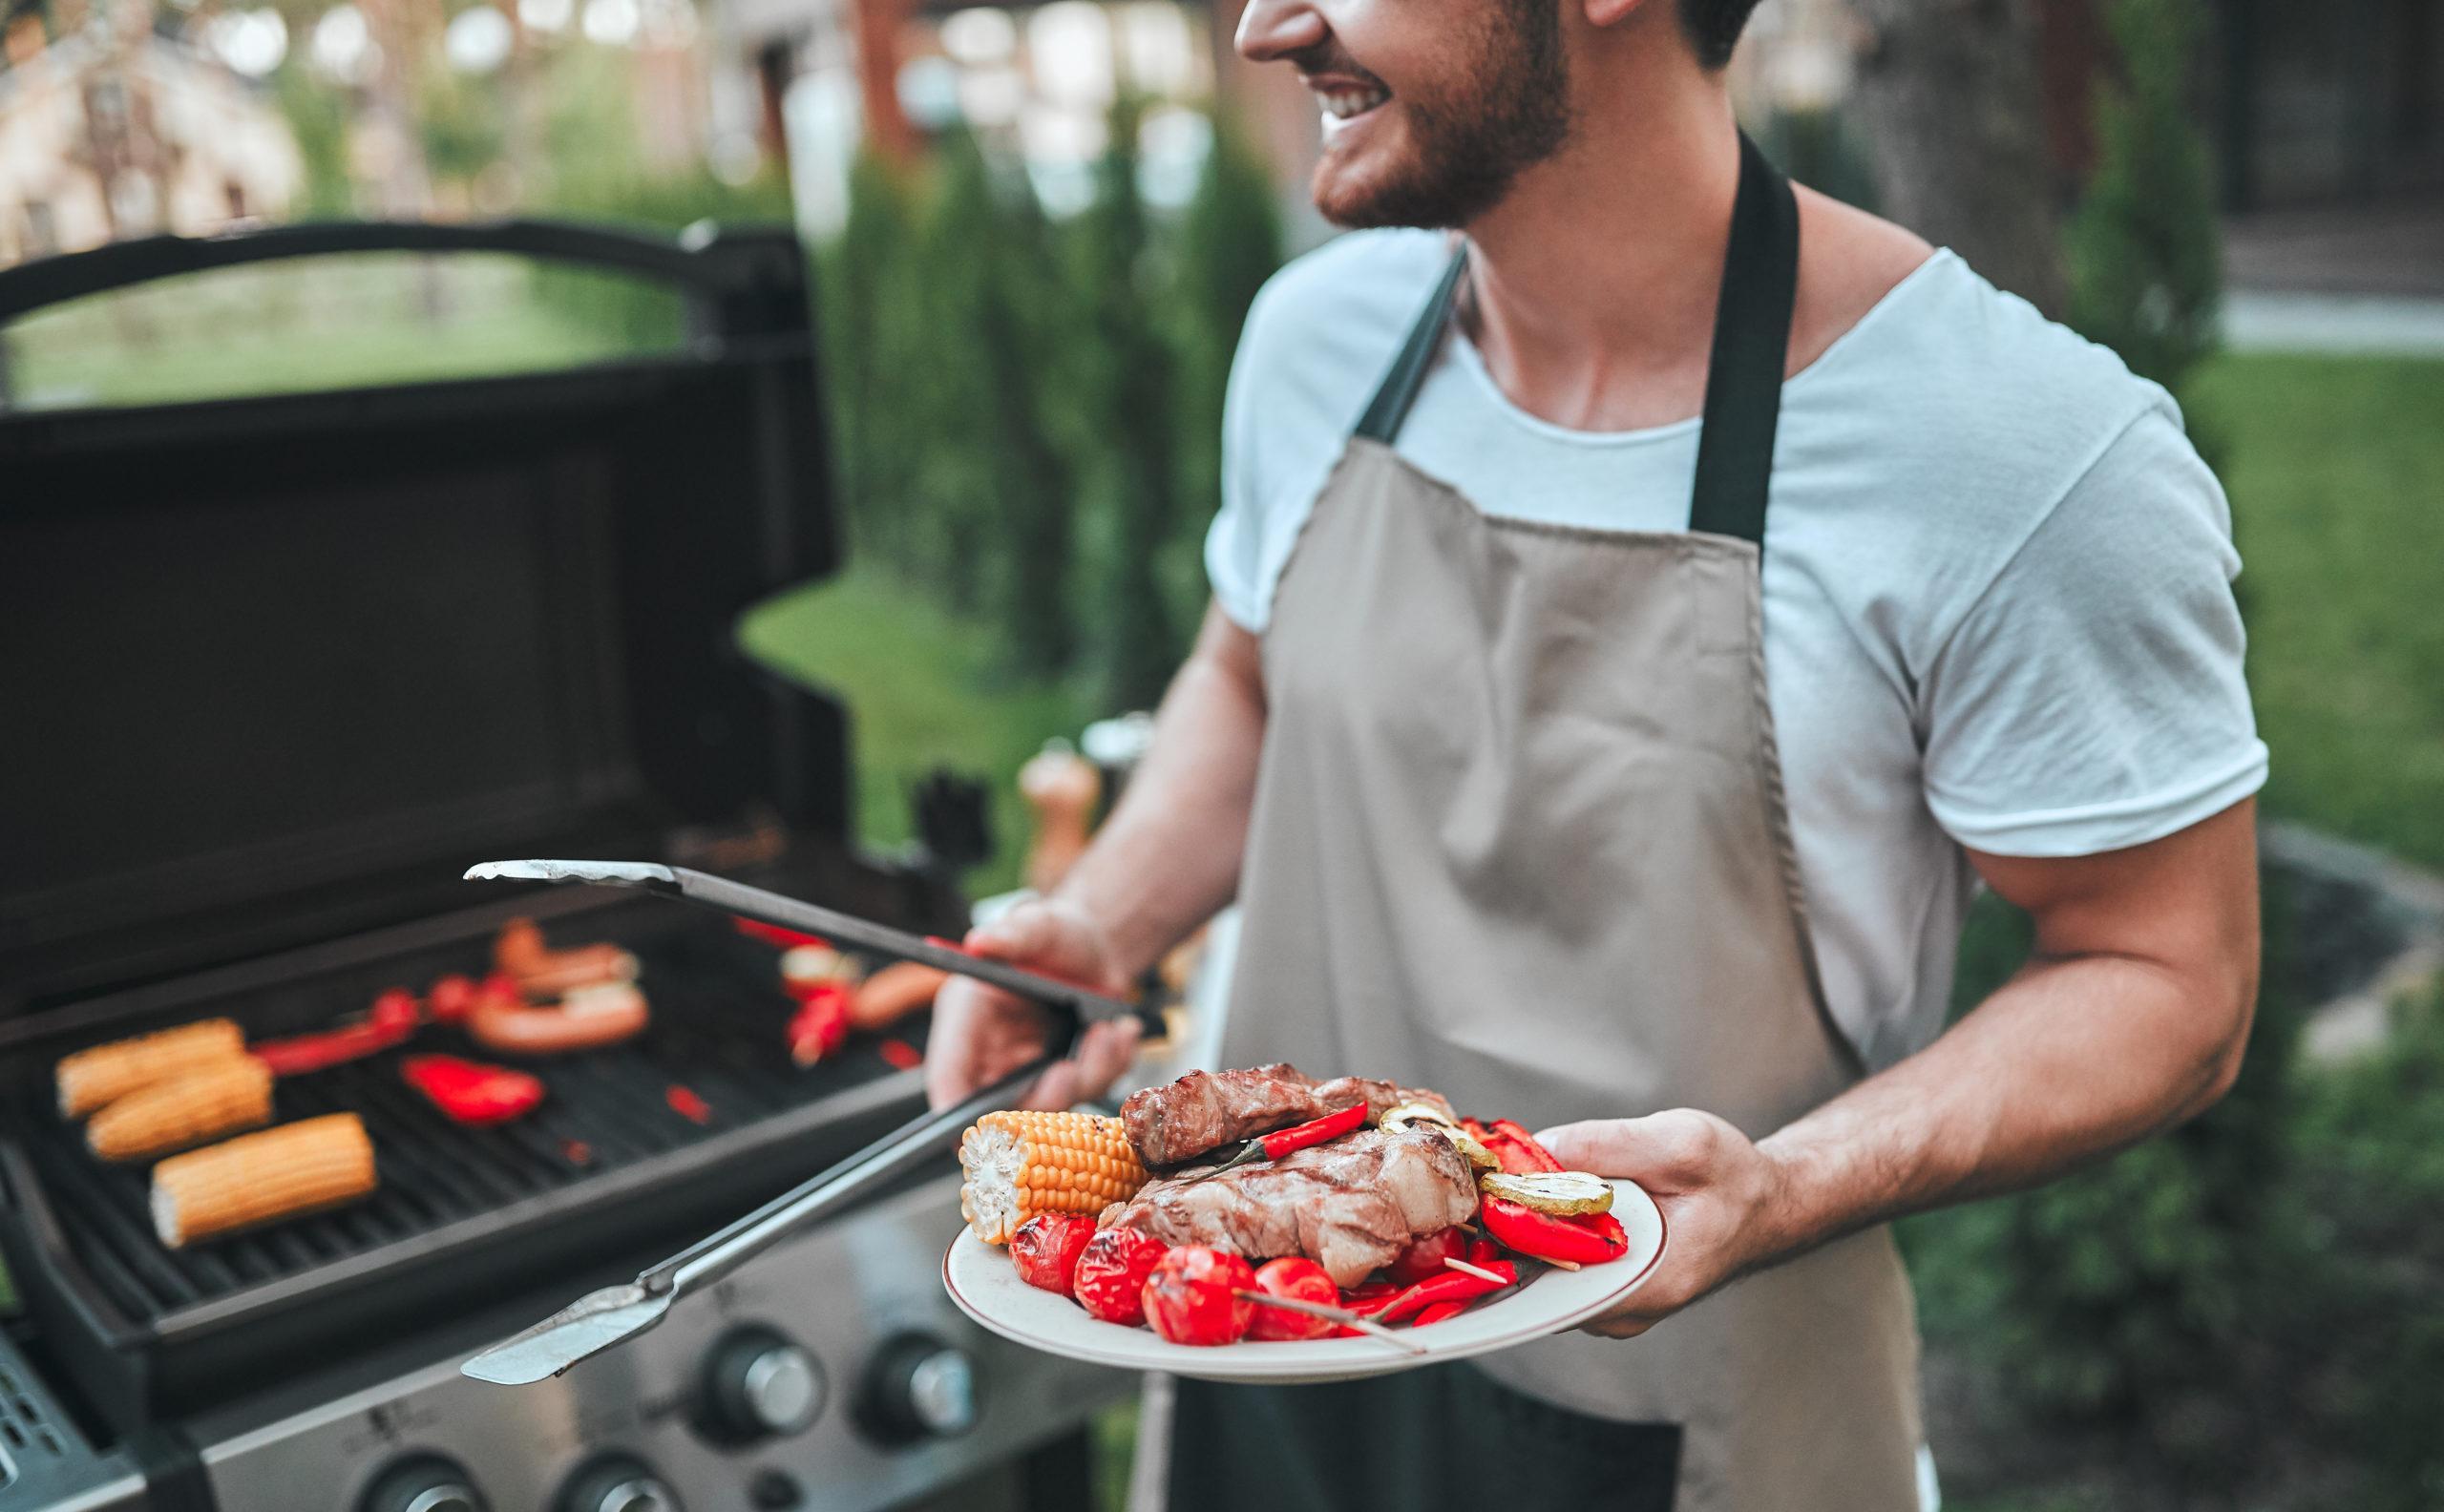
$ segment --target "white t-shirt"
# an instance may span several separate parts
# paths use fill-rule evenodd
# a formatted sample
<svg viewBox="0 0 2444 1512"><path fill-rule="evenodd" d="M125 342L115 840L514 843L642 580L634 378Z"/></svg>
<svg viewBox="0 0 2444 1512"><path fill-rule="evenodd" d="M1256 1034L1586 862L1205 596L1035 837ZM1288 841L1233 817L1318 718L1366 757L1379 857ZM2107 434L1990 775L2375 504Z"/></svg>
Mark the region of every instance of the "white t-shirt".
<svg viewBox="0 0 2444 1512"><path fill-rule="evenodd" d="M2239 570L2223 494L2186 439L2169 395L1942 251L1909 275L1783 389L1766 531L1762 619L1770 700L1813 934L1832 1014L1873 1066L1886 1065L1931 1041L1944 1022L1960 924L1976 881L1961 847L2017 856L2085 855L2161 838L2253 794L2267 771L2243 677L2244 632L2229 585ZM1398 231L1344 235L1271 280L1251 312L1232 374L1225 423L1224 504L1206 543L1207 567L1218 603L1242 627L1262 632L1277 578L1333 462L1449 256L1439 234ZM1512 406L1455 326L1396 441L1400 453L1493 514L1602 529L1685 529L1700 422L1613 433L1570 431Z"/></svg>

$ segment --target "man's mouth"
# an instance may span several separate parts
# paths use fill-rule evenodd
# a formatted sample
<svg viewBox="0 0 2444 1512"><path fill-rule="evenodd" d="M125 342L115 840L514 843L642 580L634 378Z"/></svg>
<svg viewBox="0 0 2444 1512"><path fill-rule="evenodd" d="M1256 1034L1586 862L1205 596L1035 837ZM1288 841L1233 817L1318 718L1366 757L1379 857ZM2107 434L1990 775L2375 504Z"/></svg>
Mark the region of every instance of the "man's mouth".
<svg viewBox="0 0 2444 1512"><path fill-rule="evenodd" d="M1321 107L1327 133L1337 131L1389 101L1391 92L1380 83L1342 75L1310 77L1306 82Z"/></svg>

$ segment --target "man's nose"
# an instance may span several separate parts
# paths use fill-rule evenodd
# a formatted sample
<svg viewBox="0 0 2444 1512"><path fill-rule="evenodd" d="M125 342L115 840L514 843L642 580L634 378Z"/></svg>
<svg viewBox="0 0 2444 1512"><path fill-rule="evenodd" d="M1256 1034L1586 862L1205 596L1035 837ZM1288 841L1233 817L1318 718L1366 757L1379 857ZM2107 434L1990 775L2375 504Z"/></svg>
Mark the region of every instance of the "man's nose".
<svg viewBox="0 0 2444 1512"><path fill-rule="evenodd" d="M1248 60L1261 63L1281 59L1319 46L1330 33L1326 22L1308 0L1251 0L1240 19L1235 39L1236 50Z"/></svg>

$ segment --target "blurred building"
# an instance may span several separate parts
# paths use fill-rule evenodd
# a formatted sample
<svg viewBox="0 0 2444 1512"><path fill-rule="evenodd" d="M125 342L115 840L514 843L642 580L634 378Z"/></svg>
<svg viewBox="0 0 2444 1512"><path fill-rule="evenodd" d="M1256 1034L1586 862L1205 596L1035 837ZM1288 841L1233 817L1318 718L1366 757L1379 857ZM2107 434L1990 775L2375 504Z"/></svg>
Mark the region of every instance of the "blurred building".
<svg viewBox="0 0 2444 1512"><path fill-rule="evenodd" d="M284 215L303 184L304 167L293 134L276 107L219 61L154 32L150 5L120 3L99 16L63 6L53 19L61 34L53 41L39 13L20 13L7 25L7 68L0 72L0 263L155 233L209 234L239 220Z"/></svg>

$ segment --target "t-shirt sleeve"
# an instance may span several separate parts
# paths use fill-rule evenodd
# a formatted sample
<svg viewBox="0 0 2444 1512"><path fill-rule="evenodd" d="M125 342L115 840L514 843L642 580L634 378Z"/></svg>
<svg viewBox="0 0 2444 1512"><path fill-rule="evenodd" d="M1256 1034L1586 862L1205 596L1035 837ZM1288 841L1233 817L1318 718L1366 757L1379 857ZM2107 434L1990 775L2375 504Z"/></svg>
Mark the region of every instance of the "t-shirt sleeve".
<svg viewBox="0 0 2444 1512"><path fill-rule="evenodd" d="M1941 645L1921 688L1926 795L1938 823L1967 848L2032 858L2093 854L2161 838L2210 816L2258 790L2268 769L2243 674L2244 634L2231 585L2239 571L2225 497L2166 405L2145 410L2107 447L2028 537Z"/></svg>
<svg viewBox="0 0 2444 1512"><path fill-rule="evenodd" d="M1254 399L1251 392L1255 332L1265 301L1261 293L1244 324L1247 333L1235 351L1226 388L1220 453L1221 505L1206 536L1204 554L1207 573L1215 602L1236 625L1254 634L1263 630L1269 595L1264 588L1266 536L1262 491L1256 472L1256 450L1252 444Z"/></svg>

